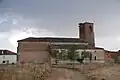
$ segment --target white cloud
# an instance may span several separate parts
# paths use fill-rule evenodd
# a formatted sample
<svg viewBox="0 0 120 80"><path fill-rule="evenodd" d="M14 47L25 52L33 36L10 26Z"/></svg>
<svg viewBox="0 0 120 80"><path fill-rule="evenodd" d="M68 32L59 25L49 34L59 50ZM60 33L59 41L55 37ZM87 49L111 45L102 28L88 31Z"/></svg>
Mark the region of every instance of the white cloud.
<svg viewBox="0 0 120 80"><path fill-rule="evenodd" d="M8 32L3 32L0 34L0 38L1 40L5 40L4 42L5 43L6 43L5 41L9 41L7 42L11 44L6 45L7 48L7 46L11 46L11 49L9 50L12 50L16 52L17 44L17 40L23 39L29 37L36 37L51 36L55 36L55 35L54 33L49 31L49 30L42 28L36 28L35 23L35 21L34 20L26 19L25 19L18 15L9 14L7 13L2 19L1 17L0 24L5 23L3 24L8 24L3 22L10 22L11 25L9 25L10 29L9 27L10 31L9 29ZM3 47L1 46L5 47L5 45L0 45L1 49ZM2 27L4 27L3 25ZM4 39L8 39L6 40Z"/></svg>
<svg viewBox="0 0 120 80"><path fill-rule="evenodd" d="M8 21L6 18L0 20L0 25L5 22Z"/></svg>
<svg viewBox="0 0 120 80"><path fill-rule="evenodd" d="M26 29L17 30L13 30L10 32L11 36L9 37L8 38L9 41L16 49L17 45L17 40L23 39L29 37L37 37L50 36L54 36L56 35L52 32L49 32L49 31L45 29L41 29L39 30L35 28L27 28L29 29L24 28Z"/></svg>
<svg viewBox="0 0 120 80"><path fill-rule="evenodd" d="M8 36L8 33L4 32L5 33L0 33L0 39L5 38Z"/></svg>
<svg viewBox="0 0 120 80"><path fill-rule="evenodd" d="M10 28L7 33L0 33L0 39L4 40L2 39L4 38L8 40L8 41L11 45L12 50L16 51L17 44L17 40L18 40L29 37L40 37L51 36L55 36L55 34L54 33L49 31L49 30L42 28L41 29L42 25L39 24L39 26L41 26L39 29L38 26L36 28L36 23L37 19L36 21L29 19L25 19L22 17L18 15L14 15L12 12L12 14L10 13L9 15L5 15L5 17L0 20L0 24L1 24L5 22L10 22L10 24L13 24L9 26ZM116 35L119 37L114 36L116 37L104 37L109 35L101 35L101 34L105 32L103 31L107 32L105 30L101 29L98 28L100 27L99 25L97 29L101 32L99 33L101 36L98 36L96 42L96 46L106 47L105 48L105 49L114 50L118 50L120 46L119 43L120 45L120 36ZM39 20L39 23L42 23L42 18L40 22ZM112 30L117 32L116 30L112 29ZM110 34L110 36L113 36L113 34ZM96 33L98 33L97 30ZM65 36L64 36L62 37L67 37ZM108 25L107 25L106 26L110 26ZM104 28L105 29L108 27ZM105 23L103 24L105 25ZM116 24L115 22L114 24ZM112 26L114 26L113 24ZM8 46L7 44L6 46ZM14 50L13 48L14 46Z"/></svg>
<svg viewBox="0 0 120 80"><path fill-rule="evenodd" d="M54 33L49 31L50 30L43 29L29 28L22 28L20 29L14 29L10 31L5 33L1 33L0 36L0 40L2 40L2 44L0 46L1 49L8 49L13 51L16 52L17 48L17 43L18 45L17 40L19 40L29 37L46 37L44 36L49 37L53 37L56 35ZM10 44L5 44L5 43L9 43Z"/></svg>

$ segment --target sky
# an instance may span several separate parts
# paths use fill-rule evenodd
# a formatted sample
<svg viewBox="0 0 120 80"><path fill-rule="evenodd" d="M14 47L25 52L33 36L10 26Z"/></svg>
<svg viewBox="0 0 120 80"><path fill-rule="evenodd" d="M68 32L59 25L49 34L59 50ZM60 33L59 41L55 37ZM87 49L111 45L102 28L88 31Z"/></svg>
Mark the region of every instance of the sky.
<svg viewBox="0 0 120 80"><path fill-rule="evenodd" d="M17 42L17 40L23 39L29 37L41 37L46 36L51 37L78 37L78 23L83 22L93 22L94 24L95 32L95 36L96 46L102 47L108 50L119 50L120 48L120 26L120 8L120 1L118 0L0 0L0 49L7 49L16 52Z"/></svg>

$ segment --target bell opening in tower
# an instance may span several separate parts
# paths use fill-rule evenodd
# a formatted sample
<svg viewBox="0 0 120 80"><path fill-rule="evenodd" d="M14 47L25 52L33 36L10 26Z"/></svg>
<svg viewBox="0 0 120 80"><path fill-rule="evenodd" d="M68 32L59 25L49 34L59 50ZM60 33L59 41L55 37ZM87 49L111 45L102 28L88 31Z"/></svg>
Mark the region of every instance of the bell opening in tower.
<svg viewBox="0 0 120 80"><path fill-rule="evenodd" d="M93 29L91 25L90 24L89 28L92 33L93 31Z"/></svg>

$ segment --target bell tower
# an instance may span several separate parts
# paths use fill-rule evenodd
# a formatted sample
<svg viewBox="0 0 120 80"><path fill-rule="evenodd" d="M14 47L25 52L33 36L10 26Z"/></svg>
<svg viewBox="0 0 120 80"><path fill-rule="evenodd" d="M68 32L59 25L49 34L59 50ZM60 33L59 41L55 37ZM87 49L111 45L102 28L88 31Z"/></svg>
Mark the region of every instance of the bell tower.
<svg viewBox="0 0 120 80"><path fill-rule="evenodd" d="M87 22L83 23L79 23L79 38L84 40L88 42L93 49L95 46L95 42L94 33L94 29L93 25L95 24L92 23Z"/></svg>

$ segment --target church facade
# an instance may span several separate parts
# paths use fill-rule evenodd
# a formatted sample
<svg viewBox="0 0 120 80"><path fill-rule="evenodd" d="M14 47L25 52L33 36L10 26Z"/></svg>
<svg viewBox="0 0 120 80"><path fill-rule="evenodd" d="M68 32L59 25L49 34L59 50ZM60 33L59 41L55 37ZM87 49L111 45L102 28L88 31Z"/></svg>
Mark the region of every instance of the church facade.
<svg viewBox="0 0 120 80"><path fill-rule="evenodd" d="M18 41L17 53L21 54L19 55L19 59L20 63L22 61L30 61L34 60L38 61L45 60L43 61L48 61L51 59L46 59L48 60L44 59L47 58L46 54L50 53L49 52L49 48L50 48L54 50L68 49L73 46L74 46L79 50L79 54L81 54L81 52L85 50L91 52L93 56L93 61L95 56L96 57L96 61L94 62L104 62L104 58L105 50L103 48L99 48L95 47L95 43L94 28L94 24L92 23L86 22L84 23L79 23L79 37L77 38L68 38L52 37L40 37L38 38L34 37L30 37L25 39L19 40Z"/></svg>

